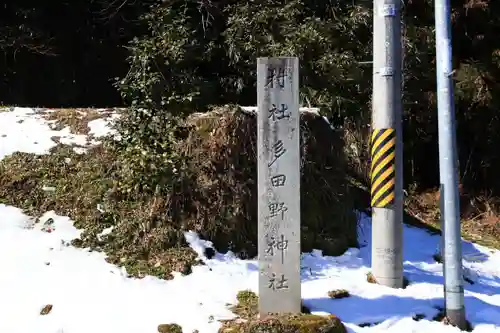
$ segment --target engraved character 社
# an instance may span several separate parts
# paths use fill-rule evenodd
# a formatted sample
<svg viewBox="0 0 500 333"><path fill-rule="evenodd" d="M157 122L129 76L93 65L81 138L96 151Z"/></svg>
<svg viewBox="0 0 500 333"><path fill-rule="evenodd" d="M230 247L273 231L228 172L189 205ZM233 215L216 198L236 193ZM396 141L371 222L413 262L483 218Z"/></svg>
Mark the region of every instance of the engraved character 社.
<svg viewBox="0 0 500 333"><path fill-rule="evenodd" d="M276 274L274 273L272 273L272 275L270 279L269 278L269 283L268 288L275 290L288 289L288 279L285 278L284 274L280 274L280 278L278 279L276 278Z"/></svg>
<svg viewBox="0 0 500 333"><path fill-rule="evenodd" d="M269 114L268 118L272 118L273 121L290 118L290 112L286 112L288 111L288 106L285 104L281 103L280 106L275 105L277 104L272 104L272 106L270 110L269 109Z"/></svg>

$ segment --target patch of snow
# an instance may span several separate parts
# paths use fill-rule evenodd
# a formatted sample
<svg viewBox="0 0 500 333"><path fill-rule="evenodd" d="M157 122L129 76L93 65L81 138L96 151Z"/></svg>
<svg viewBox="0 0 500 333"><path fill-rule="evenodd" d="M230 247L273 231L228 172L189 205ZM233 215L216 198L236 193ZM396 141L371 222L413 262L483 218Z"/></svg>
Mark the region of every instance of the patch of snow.
<svg viewBox="0 0 500 333"><path fill-rule="evenodd" d="M80 155L85 154L88 150L88 148L82 147L74 147L73 149L75 153L80 154Z"/></svg>
<svg viewBox="0 0 500 333"><path fill-rule="evenodd" d="M101 233L97 235L98 240L101 241L108 235L111 234L114 229L114 228L112 225L111 227L105 228Z"/></svg>
<svg viewBox="0 0 500 333"><path fill-rule="evenodd" d="M48 192L53 192L57 189L54 187L49 186L46 186L42 187L42 190Z"/></svg>
<svg viewBox="0 0 500 333"><path fill-rule="evenodd" d="M94 120L93 120L88 123L88 127L90 128L89 134L96 138L103 137L110 134L115 134L115 131L111 129L109 125L114 121L119 118L118 114L114 113L108 118L101 118Z"/></svg>
<svg viewBox="0 0 500 333"><path fill-rule="evenodd" d="M320 112L320 108L314 107L300 107L298 112L307 112L315 114L321 116ZM248 112L257 113L259 107L255 106L240 106L242 110ZM326 123L328 123L332 129L335 129L326 116L322 116Z"/></svg>
<svg viewBox="0 0 500 333"><path fill-rule="evenodd" d="M0 264L4 272L0 277L0 312L3 318L0 322L0 331L8 333L27 332L51 333L61 331L71 333L98 332L155 332L158 324L175 322L181 325L185 331L216 332L220 326L218 320L234 318L225 304L236 302L237 291L248 289L258 292L258 264L256 260L240 260L233 253L217 254L211 259L206 258L204 249L213 247L211 242L202 239L194 232L185 232L186 240L207 265L195 266L191 275L185 276L178 274L169 282L150 277L142 279L128 278L125 270L105 262L105 254L71 247L68 242L80 236L80 231L74 228L69 218L58 216L52 212L46 213L32 229L23 228L30 219L16 208L0 204ZM443 279L441 265L434 262L431 256L440 237L430 235L421 229L404 227L405 273L411 284L405 289L393 289L371 284L366 281L370 258L370 218L361 214L360 227L365 229L360 243L367 245L359 249L352 248L339 257L323 256L320 250L302 254L302 294L306 305L316 314L334 313L342 319L351 332L456 332L456 329L429 320L439 311L435 307L443 305ZM473 285L466 284L465 296L468 318L474 326L474 332L497 332L500 324L500 252L488 250L488 258L482 263L463 263L475 272L477 277ZM325 295L331 289L347 289L352 296L334 301ZM46 317L39 314L41 308L47 304L53 305L53 309ZM53 219L53 232L43 232L43 223ZM464 248L485 251L473 244L464 242ZM410 318L416 314L425 315L426 319L415 321ZM103 234L110 234L113 228L107 228ZM366 323L373 323L371 327L359 327Z"/></svg>
<svg viewBox="0 0 500 333"><path fill-rule="evenodd" d="M54 122L46 120L41 114L37 113L34 109L16 107L9 111L0 113L0 160L16 152L21 152L37 154L46 154L57 144L51 137L58 137L60 143L70 145L78 145L73 149L78 153L84 153L86 146L98 144L100 142L93 140L88 141L88 137L85 135L71 133L69 126L58 131L51 129L50 124ZM103 125L92 124L94 131L99 131L97 136L101 136L104 132L99 126ZM51 110L45 110L45 112L51 112Z"/></svg>

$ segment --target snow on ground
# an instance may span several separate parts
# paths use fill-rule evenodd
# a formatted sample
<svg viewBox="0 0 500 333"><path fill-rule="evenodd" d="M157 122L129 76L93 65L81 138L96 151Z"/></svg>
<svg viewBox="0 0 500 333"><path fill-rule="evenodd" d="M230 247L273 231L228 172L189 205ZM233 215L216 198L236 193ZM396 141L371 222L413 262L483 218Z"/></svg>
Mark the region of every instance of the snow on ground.
<svg viewBox="0 0 500 333"><path fill-rule="evenodd" d="M88 140L88 136L71 133L69 127L59 130L51 130L49 125L54 122L44 119L42 115L35 110L30 108L14 108L14 110L9 112L0 112L0 159L17 151L22 152L40 154L44 154L57 144L51 137L59 137L59 141L64 144L71 144L79 146L74 148L76 152L85 152L84 146L100 143L94 139ZM89 122L90 134L95 138L106 135L108 131L104 130L110 120L98 119Z"/></svg>
<svg viewBox="0 0 500 333"><path fill-rule="evenodd" d="M217 255L212 259L204 259L207 265L194 267L191 276L176 275L170 282L151 277L140 279L129 278L124 270L105 262L105 254L73 248L67 242L79 236L70 219L47 212L37 224L15 207L0 205L0 333L155 333L158 324L179 323L185 331L216 332L220 326L219 320L234 317L225 304L236 302L236 292L246 289L257 291L257 261L236 259L231 253ZM437 312L436 306L443 306L442 267L432 259L441 239L420 229L404 227L404 271L411 283L406 289L396 290L368 283L365 278L370 266L370 243L371 227L369 217L360 214L359 233L361 249L351 249L339 257L322 256L321 251L303 254L302 293L305 304L315 313L334 313L344 321L350 332L429 333L459 332L458 329L425 319L418 321L411 320L413 315L422 314L431 319ZM475 284L465 284L465 299L468 318L474 328L474 333L500 332L500 252L465 242L463 251L471 258L482 257L481 262L464 261L467 275ZM16 108L13 112L0 112L0 159L16 151L43 154L54 145L49 137L63 133L71 140L82 140L63 130L59 132L50 130L48 123L29 109ZM186 238L199 254L211 243L199 239L195 233L187 233ZM347 289L352 297L332 301L325 295L331 289ZM44 231L43 222L53 218L52 233ZM39 311L47 304L53 305L52 311L43 317ZM370 327L359 327L365 323L377 323ZM102 122L98 133L104 134Z"/></svg>

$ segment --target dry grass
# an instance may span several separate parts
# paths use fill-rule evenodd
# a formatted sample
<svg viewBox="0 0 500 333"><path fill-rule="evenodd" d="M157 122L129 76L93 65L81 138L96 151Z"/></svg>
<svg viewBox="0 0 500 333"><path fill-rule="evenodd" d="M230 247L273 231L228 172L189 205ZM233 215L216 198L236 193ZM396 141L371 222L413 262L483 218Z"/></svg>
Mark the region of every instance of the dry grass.
<svg viewBox="0 0 500 333"><path fill-rule="evenodd" d="M72 108L70 109L58 109L42 110L38 112L47 120L54 122L50 125L53 130L60 130L68 126L73 134L82 134L87 135L90 130L88 123L97 119L108 118L116 111L112 109L100 110L88 108Z"/></svg>
<svg viewBox="0 0 500 333"><path fill-rule="evenodd" d="M368 272L370 273L367 273L367 282L370 283L374 284L378 284L378 282L372 272ZM407 278L403 276L403 289L407 287L410 283L410 282Z"/></svg>
<svg viewBox="0 0 500 333"><path fill-rule="evenodd" d="M128 160L118 144L108 140L103 145L89 149L85 155L76 154L71 147L59 144L47 155L38 156L31 154L17 153L0 161L0 202L23 208L30 215L37 217L49 210L71 217L77 227L84 229L80 240L75 240L73 244L107 252L109 262L125 266L130 274L141 277L147 274L170 279L172 270L188 274L197 257L184 240L184 230L195 230L204 238L213 241L215 248L223 252L230 249L244 257L256 255L257 250L256 121L255 115L228 108L190 118L185 139L177 148L178 153L186 157L187 162L182 179L176 186L159 193L144 192L128 186L124 187L123 176L134 161ZM302 117L302 201L302 249L307 252L317 247L332 255L343 253L348 247L356 245L356 221L344 171L341 148L332 135L330 129L321 117L308 113ZM59 113L61 121L69 124L75 119L74 111ZM146 175L139 171L133 185L140 185ZM100 233L107 227L115 227L109 235L101 238ZM168 183L170 175L159 174L161 183ZM54 191L45 191L44 187L53 187Z"/></svg>
<svg viewBox="0 0 500 333"><path fill-rule="evenodd" d="M349 172L352 176L354 178L365 184L369 183L370 158L369 149L370 126L365 125L370 123L370 119L366 119L366 121L359 120L356 122L347 121L344 125L343 129L344 153L349 166Z"/></svg>
<svg viewBox="0 0 500 333"><path fill-rule="evenodd" d="M500 248L500 198L482 195L474 197L465 194L460 187L461 228L462 236L466 239L488 247ZM419 227L426 227L435 232L440 232L440 225L439 190L432 190L423 193L413 194L407 199L405 204L407 213L414 219L406 219L411 225L413 221Z"/></svg>
<svg viewBox="0 0 500 333"><path fill-rule="evenodd" d="M166 223L146 233L143 228L157 220L157 215L162 214L163 205L158 208L158 198L130 197L123 196L116 192L116 185L119 178L119 169L117 152L106 145L93 148L83 155L76 154L70 146L59 145L52 149L51 154L39 156L23 153L16 153L0 162L0 203L10 204L24 209L28 215L38 217L48 210L53 210L62 215L69 216L74 220L77 227L85 229L80 239L73 241L74 245L105 251L108 255L107 261L125 266L129 274L139 277L149 274L163 278L170 279L172 270L187 274L191 271L191 265L196 264L196 255L183 241L183 234L171 224ZM112 226L116 229L105 237L97 237L104 229ZM52 191L45 190L46 187L53 187Z"/></svg>
<svg viewBox="0 0 500 333"><path fill-rule="evenodd" d="M368 273L367 274L367 282L369 283L376 284L378 283L376 279L372 273L370 272Z"/></svg>
<svg viewBox="0 0 500 333"><path fill-rule="evenodd" d="M201 232L207 239L224 241L217 242L223 247L230 242L236 245L232 250L238 253L244 252L251 257L257 255L257 215L256 114L243 112L237 108L224 107L205 114L195 114L187 121L191 128L180 150L187 156L195 178L190 193L196 215L187 216L194 221L188 223L196 226L195 230ZM319 116L312 113L301 113L301 224L302 228L301 241L302 250L307 252L315 248L322 248L325 254L338 255L344 252L348 247L357 245L356 226L356 218L353 212L353 200L346 174L347 165L343 155L341 138L333 133L327 123ZM213 230L211 220L215 218L225 227Z"/></svg>

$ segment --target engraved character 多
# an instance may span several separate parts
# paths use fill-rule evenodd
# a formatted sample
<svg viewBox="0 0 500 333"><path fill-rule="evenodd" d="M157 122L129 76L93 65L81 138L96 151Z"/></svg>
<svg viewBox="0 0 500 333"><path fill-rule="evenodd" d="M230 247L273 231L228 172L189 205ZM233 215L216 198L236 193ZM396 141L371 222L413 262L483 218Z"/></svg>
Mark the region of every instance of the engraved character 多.
<svg viewBox="0 0 500 333"><path fill-rule="evenodd" d="M276 274L274 273L272 273L272 275L270 279L269 278L269 283L268 288L273 290L277 290L288 289L288 279L285 278L284 274L281 274L280 278L278 279L276 278Z"/></svg>
<svg viewBox="0 0 500 333"><path fill-rule="evenodd" d="M268 118L272 118L273 121L290 118L290 112L286 112L288 111L288 107L287 105L282 103L279 107L275 104L272 104L272 108L269 110L269 114Z"/></svg>
<svg viewBox="0 0 500 333"><path fill-rule="evenodd" d="M278 140L272 147L272 151L273 159L268 163L268 167L272 166L279 158L285 154L287 150L284 146L284 144L282 140Z"/></svg>
<svg viewBox="0 0 500 333"><path fill-rule="evenodd" d="M280 213L282 221L284 219L284 215L288 208L286 207L284 202L279 202L281 203L270 203L269 206L269 217L277 217Z"/></svg>

